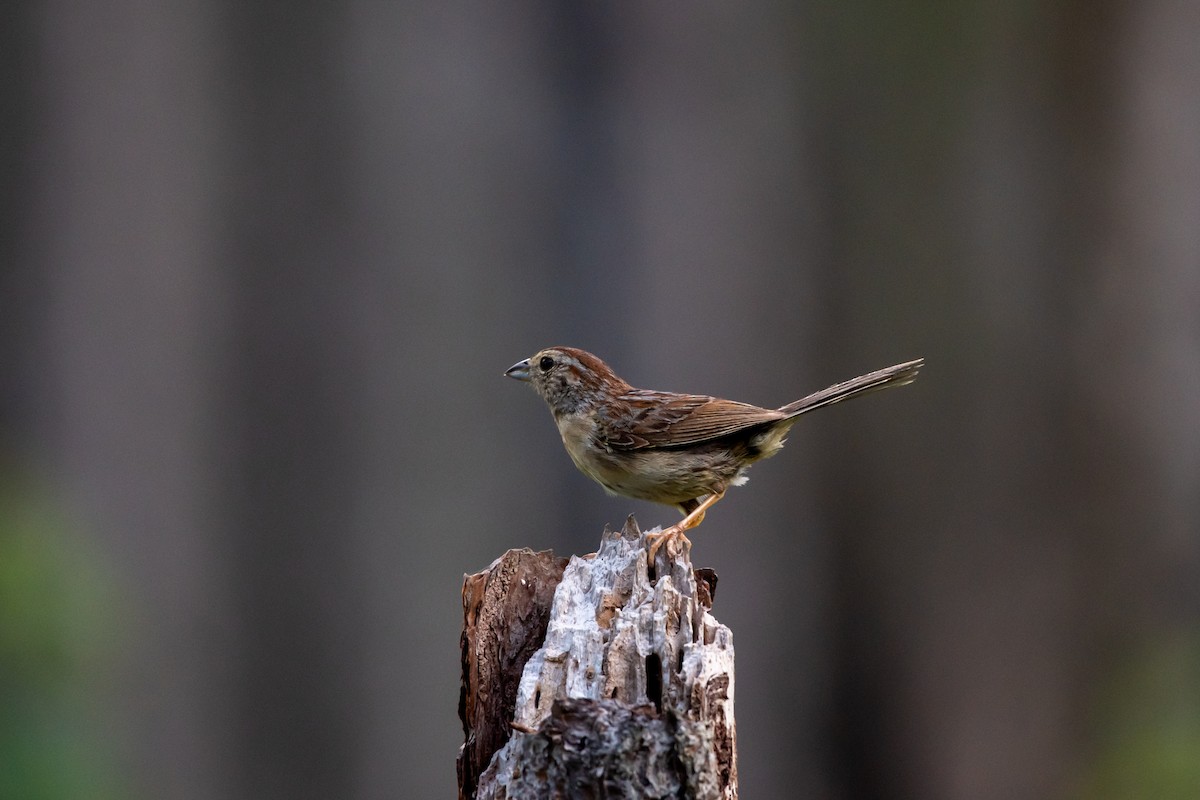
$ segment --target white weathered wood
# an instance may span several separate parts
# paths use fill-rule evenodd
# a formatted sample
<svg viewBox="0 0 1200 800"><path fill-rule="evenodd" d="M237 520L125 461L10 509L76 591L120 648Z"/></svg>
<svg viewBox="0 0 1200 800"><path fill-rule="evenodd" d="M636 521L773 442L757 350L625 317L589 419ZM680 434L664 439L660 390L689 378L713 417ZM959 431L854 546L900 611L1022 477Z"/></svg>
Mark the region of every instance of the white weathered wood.
<svg viewBox="0 0 1200 800"><path fill-rule="evenodd" d="M591 557L572 557L555 594L544 644L526 663L517 692L513 738L498 751L480 778L477 798L533 798L604 790L595 796L737 798L736 741L734 713L734 653L731 633L699 602L697 581L688 555L663 546L657 557L655 581L648 574L646 540L631 518L621 532L605 531L599 551Z"/></svg>

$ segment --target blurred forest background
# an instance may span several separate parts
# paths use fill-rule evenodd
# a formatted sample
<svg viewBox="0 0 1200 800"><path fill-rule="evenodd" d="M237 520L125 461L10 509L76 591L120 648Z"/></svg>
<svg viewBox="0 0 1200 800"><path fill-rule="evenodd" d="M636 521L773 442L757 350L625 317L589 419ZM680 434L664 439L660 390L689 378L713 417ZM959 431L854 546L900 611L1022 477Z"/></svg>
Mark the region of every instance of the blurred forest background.
<svg viewBox="0 0 1200 800"><path fill-rule="evenodd" d="M916 385L806 417L786 450L713 511L695 536L694 560L721 574L715 614L736 633L741 784L745 798L1197 798L1200 784L1200 4L1184 0L749 4L108 2L37 1L5 3L0 14L3 189L0 228L0 793L5 798L430 798L454 796L461 580L512 546L586 553L631 511L645 527L677 519L675 511L608 497L571 467L541 401L501 371L546 344L573 344L599 353L632 383L777 405L867 370L923 355L929 364Z"/></svg>

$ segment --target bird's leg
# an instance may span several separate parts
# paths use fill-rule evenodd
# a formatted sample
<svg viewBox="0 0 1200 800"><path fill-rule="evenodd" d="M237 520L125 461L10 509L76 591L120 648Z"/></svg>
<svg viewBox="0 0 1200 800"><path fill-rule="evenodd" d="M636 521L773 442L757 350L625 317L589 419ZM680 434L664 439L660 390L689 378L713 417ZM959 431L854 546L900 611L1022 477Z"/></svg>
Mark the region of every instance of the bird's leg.
<svg viewBox="0 0 1200 800"><path fill-rule="evenodd" d="M673 528L677 528L680 534L699 525L703 521L707 509L713 505L723 497L726 492L723 491L713 493L708 496L679 523Z"/></svg>
<svg viewBox="0 0 1200 800"><path fill-rule="evenodd" d="M703 521L706 511L724 496L724 491L711 493L694 508L690 510L680 522L656 534L647 534L647 539L651 540L649 551L649 560L652 565L658 550L666 539L676 537L681 538L687 549L690 553L691 543L684 532L697 526Z"/></svg>

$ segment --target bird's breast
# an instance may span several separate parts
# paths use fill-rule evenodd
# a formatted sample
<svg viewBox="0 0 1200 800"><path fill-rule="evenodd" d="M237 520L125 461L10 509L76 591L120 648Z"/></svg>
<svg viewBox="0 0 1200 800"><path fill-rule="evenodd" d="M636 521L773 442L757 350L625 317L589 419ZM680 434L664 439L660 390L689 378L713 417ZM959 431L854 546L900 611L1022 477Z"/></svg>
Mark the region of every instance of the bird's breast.
<svg viewBox="0 0 1200 800"><path fill-rule="evenodd" d="M556 420L562 441L567 452L578 469L611 491L620 491L612 487L621 483L620 474L624 471L617 456L596 444L594 435L595 431L594 421L584 415L565 415Z"/></svg>
<svg viewBox="0 0 1200 800"><path fill-rule="evenodd" d="M555 419L564 446L574 462L582 468L581 462L586 461L595 447L592 442L595 425L587 415L563 415Z"/></svg>
<svg viewBox="0 0 1200 800"><path fill-rule="evenodd" d="M718 446L689 451L662 450L651 448L632 450L609 450L596 442L594 424L587 416L562 416L557 421L564 447L579 470L597 482L612 494L674 505L745 481L741 474L742 462L725 447Z"/></svg>

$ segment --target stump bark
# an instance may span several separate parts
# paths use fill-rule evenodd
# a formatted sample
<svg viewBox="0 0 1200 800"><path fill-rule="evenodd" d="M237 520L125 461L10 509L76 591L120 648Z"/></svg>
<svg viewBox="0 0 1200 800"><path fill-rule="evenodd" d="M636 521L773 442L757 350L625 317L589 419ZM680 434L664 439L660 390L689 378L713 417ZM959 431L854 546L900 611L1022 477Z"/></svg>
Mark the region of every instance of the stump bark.
<svg viewBox="0 0 1200 800"><path fill-rule="evenodd" d="M466 737L458 756L459 798L479 800L560 797L693 798L737 798L736 731L734 716L734 653L731 632L710 614L717 578L711 570L693 570L688 554L667 545L660 549L652 571L647 563L646 539L631 516L621 531L605 530L598 553L566 560L526 549L509 551L484 571L464 578L463 681L459 709Z"/></svg>

